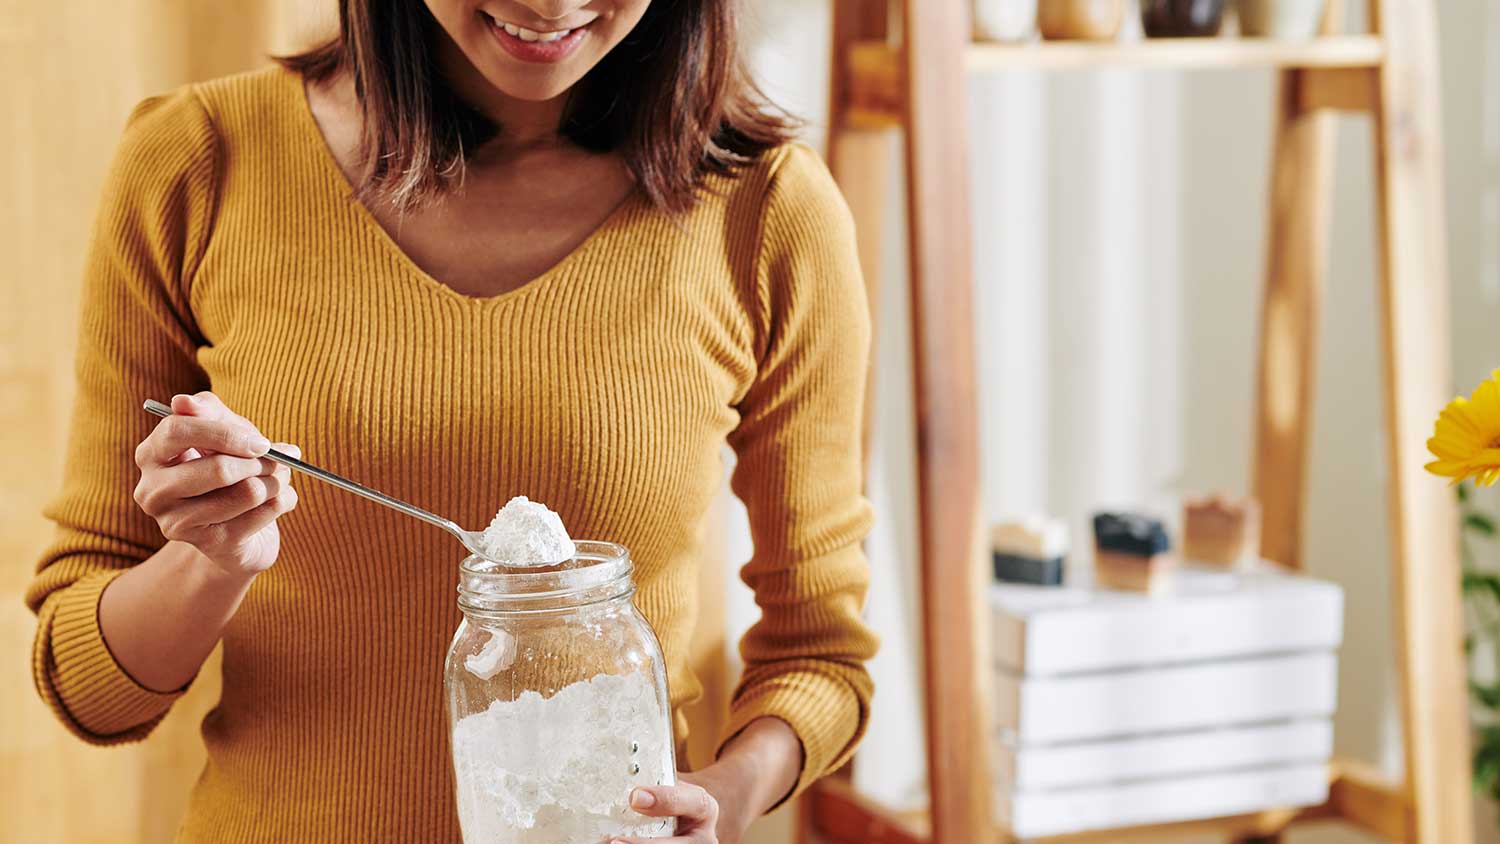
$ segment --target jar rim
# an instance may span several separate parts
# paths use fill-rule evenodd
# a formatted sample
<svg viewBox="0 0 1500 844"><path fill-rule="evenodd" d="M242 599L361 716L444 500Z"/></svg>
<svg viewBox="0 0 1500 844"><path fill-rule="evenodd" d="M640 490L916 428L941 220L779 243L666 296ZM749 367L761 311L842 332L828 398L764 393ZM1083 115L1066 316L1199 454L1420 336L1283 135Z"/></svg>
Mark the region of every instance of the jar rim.
<svg viewBox="0 0 1500 844"><path fill-rule="evenodd" d="M496 605L519 601L531 602L540 599L562 599L618 583L623 587L629 587L633 566L628 549L616 543L580 539L574 543L577 551L572 558L555 565L542 567L510 565L473 554L461 562L458 588L461 606L479 601L489 609L499 609Z"/></svg>

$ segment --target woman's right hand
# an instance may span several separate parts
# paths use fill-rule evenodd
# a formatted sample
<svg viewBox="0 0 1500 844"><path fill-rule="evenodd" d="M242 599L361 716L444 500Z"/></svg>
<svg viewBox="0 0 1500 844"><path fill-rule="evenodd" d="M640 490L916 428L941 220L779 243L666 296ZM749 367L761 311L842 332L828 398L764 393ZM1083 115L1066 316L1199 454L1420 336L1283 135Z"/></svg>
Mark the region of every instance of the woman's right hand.
<svg viewBox="0 0 1500 844"><path fill-rule="evenodd" d="M228 574L249 577L270 567L279 555L280 538L276 519L295 508L298 496L290 484L290 469L262 457L271 448L300 458L300 450L291 445L269 442L251 423L229 410L214 393L205 391L192 396L178 395L170 401L174 416L163 419L136 450L135 458L142 474L133 496L140 507L157 522L165 538L191 545Z"/></svg>

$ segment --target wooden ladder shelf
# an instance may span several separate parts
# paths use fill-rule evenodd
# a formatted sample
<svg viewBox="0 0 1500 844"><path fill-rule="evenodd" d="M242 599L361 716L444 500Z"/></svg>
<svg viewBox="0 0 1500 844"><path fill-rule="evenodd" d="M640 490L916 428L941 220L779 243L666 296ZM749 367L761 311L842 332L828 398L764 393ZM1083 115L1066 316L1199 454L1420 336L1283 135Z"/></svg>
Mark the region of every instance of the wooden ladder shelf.
<svg viewBox="0 0 1500 844"><path fill-rule="evenodd" d="M1279 75L1260 344L1253 487L1263 507L1265 556L1299 569L1317 336L1323 293L1333 149L1332 112L1357 110L1373 117L1385 404L1389 458L1395 636L1407 782L1388 784L1364 766L1338 761L1331 766L1330 799L1319 807L1052 838L1046 841L1158 844L1211 833L1242 842L1275 842L1287 825L1306 819L1340 818L1387 840L1424 844L1470 844L1473 839L1468 771L1466 688L1455 507L1447 486L1423 475L1424 442L1434 413L1447 401L1450 380L1435 11L1430 0L1369 0L1370 35L1343 35L1340 0L1331 0L1320 37L1303 43L1224 38L1112 44L1056 42L1011 46L971 44L966 0L835 0L829 159L856 217L867 281L878 283L889 162L897 144L904 147L916 408L927 754L932 809L918 817L901 816L855 793L846 777L826 779L803 802L799 834L820 844L962 844L1013 840L993 819L988 764L989 737L976 661L978 454L965 101L966 75L1008 70L1137 67L1189 69L1268 67ZM899 28L886 19L899 6Z"/></svg>

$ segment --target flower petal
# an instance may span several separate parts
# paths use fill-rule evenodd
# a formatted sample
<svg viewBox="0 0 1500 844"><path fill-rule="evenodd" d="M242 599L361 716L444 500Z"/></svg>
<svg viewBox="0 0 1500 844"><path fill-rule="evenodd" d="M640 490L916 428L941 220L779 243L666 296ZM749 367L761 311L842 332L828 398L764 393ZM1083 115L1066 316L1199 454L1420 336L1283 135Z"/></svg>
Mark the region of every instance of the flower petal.
<svg viewBox="0 0 1500 844"><path fill-rule="evenodd" d="M1487 443L1500 437L1500 381L1493 379L1487 379L1476 387L1470 401L1471 417L1478 427L1481 438Z"/></svg>
<svg viewBox="0 0 1500 844"><path fill-rule="evenodd" d="M1464 461L1445 461L1441 460L1427 463L1424 468L1433 474L1450 477L1462 477L1469 473L1471 465Z"/></svg>
<svg viewBox="0 0 1500 844"><path fill-rule="evenodd" d="M1427 442L1427 447L1432 454L1440 458L1451 460L1465 460L1475 452L1473 445L1458 443L1450 438L1432 437Z"/></svg>
<svg viewBox="0 0 1500 844"><path fill-rule="evenodd" d="M1436 432L1441 434L1447 431L1456 435L1470 437L1477 440L1481 437L1482 431L1473 415L1471 405L1467 399L1460 397L1455 399L1441 412L1436 425Z"/></svg>

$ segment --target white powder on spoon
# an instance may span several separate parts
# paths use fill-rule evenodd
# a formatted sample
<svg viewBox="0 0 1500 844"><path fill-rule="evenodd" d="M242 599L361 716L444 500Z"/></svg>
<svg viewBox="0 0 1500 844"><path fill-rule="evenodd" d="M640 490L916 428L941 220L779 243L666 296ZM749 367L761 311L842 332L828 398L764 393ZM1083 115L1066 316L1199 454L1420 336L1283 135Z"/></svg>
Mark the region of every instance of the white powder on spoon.
<svg viewBox="0 0 1500 844"><path fill-rule="evenodd" d="M532 566L553 565L571 559L576 553L576 548L559 515L541 503L530 501L526 496L516 496L502 507L481 536L480 544L486 556L493 560L515 566Z"/></svg>

